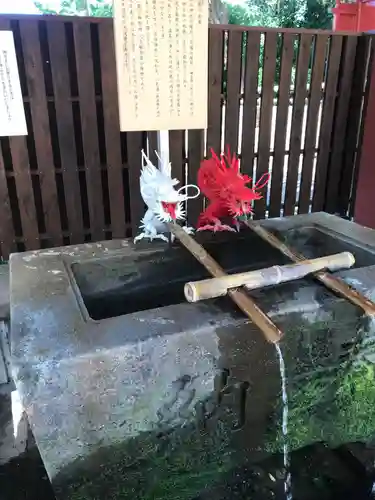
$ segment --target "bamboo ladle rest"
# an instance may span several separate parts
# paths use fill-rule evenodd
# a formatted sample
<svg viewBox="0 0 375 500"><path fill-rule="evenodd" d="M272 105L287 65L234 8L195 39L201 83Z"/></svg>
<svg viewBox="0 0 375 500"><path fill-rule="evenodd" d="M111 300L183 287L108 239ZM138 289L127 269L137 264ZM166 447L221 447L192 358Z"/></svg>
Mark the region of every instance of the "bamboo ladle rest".
<svg viewBox="0 0 375 500"><path fill-rule="evenodd" d="M185 284L184 291L186 299L190 302L195 302L226 295L230 289L234 289L242 286L249 290L271 286L295 280L300 279L310 274L326 269L332 272L342 269L347 269L353 266L355 262L354 256L349 251L310 260L303 260L297 263L280 266L274 266L253 271L231 274L193 282L189 282Z"/></svg>
<svg viewBox="0 0 375 500"><path fill-rule="evenodd" d="M228 290L228 295L231 299L248 318L261 330L268 342L278 343L284 334L273 322L269 316L263 312L243 288L237 288ZM221 277L226 276L224 269L214 260L202 246L176 223L169 223L168 225L171 232L181 243L206 269L213 277Z"/></svg>
<svg viewBox="0 0 375 500"><path fill-rule="evenodd" d="M344 298L363 310L367 315L371 317L375 315L375 303L360 292L351 287L341 279L332 275L328 271L324 270L313 273L313 277L330 290ZM278 239L275 235L257 222L251 220L247 220L243 222L262 239L278 250L292 261L296 263L306 259L301 253L297 252Z"/></svg>

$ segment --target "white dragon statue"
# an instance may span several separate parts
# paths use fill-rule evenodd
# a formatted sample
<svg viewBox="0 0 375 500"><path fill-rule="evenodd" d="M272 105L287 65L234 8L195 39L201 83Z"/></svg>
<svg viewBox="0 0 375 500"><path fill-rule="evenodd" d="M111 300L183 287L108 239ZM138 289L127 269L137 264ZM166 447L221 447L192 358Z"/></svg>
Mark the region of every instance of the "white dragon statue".
<svg viewBox="0 0 375 500"><path fill-rule="evenodd" d="M164 162L160 159L159 155L155 152L161 166L158 168L151 162L142 149L142 167L140 179L140 190L142 198L147 206L147 210L140 224L141 233L134 238L134 243L142 239L148 238L149 240L158 239L168 242L169 240L165 233L170 233L168 228L167 223L185 219L186 215L182 203L187 200L195 198L199 196L200 192L199 188L192 184L185 185L176 190L174 186L180 182L176 179L173 179L171 175L171 163ZM187 191L189 187L196 188L196 195L188 196ZM184 226L184 229L189 235L195 230L190 227ZM174 239L174 234L169 234L172 242Z"/></svg>

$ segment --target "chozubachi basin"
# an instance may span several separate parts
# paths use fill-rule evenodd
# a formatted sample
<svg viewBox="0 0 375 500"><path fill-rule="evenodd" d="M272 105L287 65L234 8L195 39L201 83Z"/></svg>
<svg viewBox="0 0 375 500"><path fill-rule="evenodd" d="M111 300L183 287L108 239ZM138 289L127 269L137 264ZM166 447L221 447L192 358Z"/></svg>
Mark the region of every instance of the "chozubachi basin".
<svg viewBox="0 0 375 500"><path fill-rule="evenodd" d="M266 499L275 498L313 499L356 498L371 491L372 484L353 464L357 447L364 448L375 439L375 329L373 319L343 298L336 296L311 277L251 292L251 296L285 334L278 345L280 353L226 297L188 304L184 296L184 283L209 277L203 267L180 244L151 243L133 244L131 240L114 240L11 255L10 267L11 279L11 335L14 378L45 466L58 500L128 500ZM290 246L310 259L349 250L356 258L352 269L334 273L368 297L375 298L375 232L328 214L318 213L260 222ZM237 234L200 234L196 237L228 274L290 263L286 258L246 227Z"/></svg>

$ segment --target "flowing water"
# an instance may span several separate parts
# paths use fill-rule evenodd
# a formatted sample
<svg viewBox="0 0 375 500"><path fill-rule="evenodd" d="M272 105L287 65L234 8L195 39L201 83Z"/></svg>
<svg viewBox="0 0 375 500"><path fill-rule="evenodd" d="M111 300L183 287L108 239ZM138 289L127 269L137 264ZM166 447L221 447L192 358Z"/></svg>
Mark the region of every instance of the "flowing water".
<svg viewBox="0 0 375 500"><path fill-rule="evenodd" d="M286 500L292 500L291 484L290 461L290 453L288 443L288 407L287 386L287 382L285 364L280 345L275 343L275 346L278 357L280 367L280 371L282 394L283 411L282 412L282 423L283 445L283 453L285 474L284 483L284 487Z"/></svg>

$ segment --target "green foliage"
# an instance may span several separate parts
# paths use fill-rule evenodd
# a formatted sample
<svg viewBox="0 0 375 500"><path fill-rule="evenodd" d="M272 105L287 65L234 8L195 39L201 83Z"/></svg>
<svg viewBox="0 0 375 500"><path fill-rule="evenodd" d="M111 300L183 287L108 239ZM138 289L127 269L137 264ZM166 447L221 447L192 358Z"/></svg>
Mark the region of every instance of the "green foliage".
<svg viewBox="0 0 375 500"><path fill-rule="evenodd" d="M84 15L96 17L113 17L113 8L112 3L107 0L61 0L60 8L56 10L48 8L48 4L43 3L35 0L35 4L42 14L57 15Z"/></svg>
<svg viewBox="0 0 375 500"><path fill-rule="evenodd" d="M228 3L229 23L250 26L283 27L309 28L320 29L330 29L332 25L332 16L329 8L334 6L334 0L291 0L287 1L271 0L248 0L244 6ZM45 14L76 15L86 15L98 17L113 17L113 8L112 3L108 0L61 0L60 9L50 9L47 2L35 0L35 4L40 11Z"/></svg>
<svg viewBox="0 0 375 500"><path fill-rule="evenodd" d="M90 15L96 17L113 17L113 6L111 1L109 5L107 0L97 0L96 4L90 5Z"/></svg>
<svg viewBox="0 0 375 500"><path fill-rule="evenodd" d="M258 0L250 5L246 6L228 4L229 22L230 24L234 24L248 26L260 26L277 27L277 18L275 15L275 11L272 2L265 0Z"/></svg>
<svg viewBox="0 0 375 500"><path fill-rule="evenodd" d="M334 0L290 0L286 1L260 0L247 0L244 6L228 4L229 23L250 26L280 27L289 28L322 29L332 29L332 15L329 9L334 6Z"/></svg>

